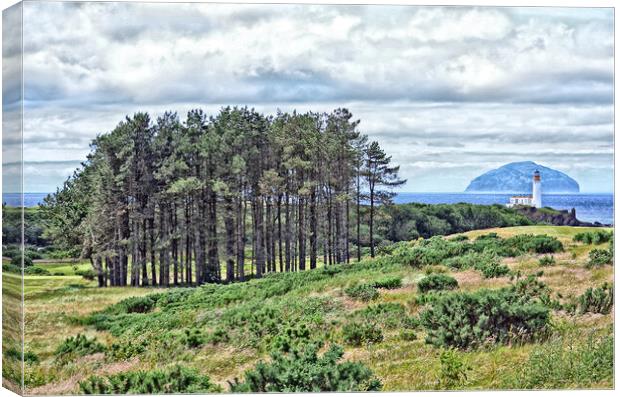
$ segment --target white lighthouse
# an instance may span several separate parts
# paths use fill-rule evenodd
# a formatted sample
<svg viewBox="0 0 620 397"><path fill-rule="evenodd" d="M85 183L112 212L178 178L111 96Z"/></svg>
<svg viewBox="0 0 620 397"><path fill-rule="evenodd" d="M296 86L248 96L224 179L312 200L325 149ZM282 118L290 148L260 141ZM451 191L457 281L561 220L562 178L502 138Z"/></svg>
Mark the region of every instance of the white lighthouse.
<svg viewBox="0 0 620 397"><path fill-rule="evenodd" d="M542 190L540 172L536 170L533 176L533 182L532 195L524 195L512 196L509 203L505 205L510 208L518 206L526 206L538 208L542 208Z"/></svg>
<svg viewBox="0 0 620 397"><path fill-rule="evenodd" d="M541 208L542 206L542 190L540 173L537 169L534 173L533 179L532 200L532 206L536 208Z"/></svg>

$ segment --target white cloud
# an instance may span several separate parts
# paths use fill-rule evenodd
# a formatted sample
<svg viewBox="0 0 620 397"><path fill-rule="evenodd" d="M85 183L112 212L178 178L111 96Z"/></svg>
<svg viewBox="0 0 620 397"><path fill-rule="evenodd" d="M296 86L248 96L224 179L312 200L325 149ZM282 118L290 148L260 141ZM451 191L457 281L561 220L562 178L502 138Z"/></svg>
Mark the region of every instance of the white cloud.
<svg viewBox="0 0 620 397"><path fill-rule="evenodd" d="M328 111L339 106L349 107L362 122L362 129L394 155L412 190L460 190L479 172L513 159L538 161L573 172L586 190L609 190L612 182L613 104L613 10L499 8L351 6L93 3L43 3L26 3L25 45L26 107L25 121L26 161L83 160L91 138L112 128L126 115L142 109L153 112L176 109L182 115L191 107L202 106L212 113L224 105L249 105L272 114L276 109ZM598 173L590 185L588 170Z"/></svg>

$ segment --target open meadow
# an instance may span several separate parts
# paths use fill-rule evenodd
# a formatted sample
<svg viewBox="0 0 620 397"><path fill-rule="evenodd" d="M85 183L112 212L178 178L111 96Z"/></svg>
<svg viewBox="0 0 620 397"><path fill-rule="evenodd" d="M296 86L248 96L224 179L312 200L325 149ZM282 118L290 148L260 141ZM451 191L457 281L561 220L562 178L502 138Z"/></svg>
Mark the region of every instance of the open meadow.
<svg viewBox="0 0 620 397"><path fill-rule="evenodd" d="M395 391L449 389L613 388L613 292L603 284L613 282L613 268L607 259L597 262L598 254L608 252L609 240L575 241L575 234L601 233L605 229L546 226L525 226L472 231L458 235L388 245L376 258L348 265L334 265L298 273L278 273L250 281L190 288L142 288L120 287L97 288L97 282L74 275L76 268L66 264L37 264L63 276L25 276L26 367L25 382L27 394L101 393L125 375L144 371L143 391L157 391L158 378L165 379L167 369L186 374L185 391L274 390L287 387L269 378L270 369L294 378L296 364L312 371L333 365L348 376L345 389ZM12 297L11 282L16 276L4 273L3 296ZM449 310L457 306L476 319L465 320ZM14 364L6 354L3 359L5 372ZM548 235L545 239L531 239L532 235ZM155 368L164 371L149 378ZM322 386L311 382L311 386L320 391ZM514 238L519 235L530 235L529 239ZM450 322L461 322L452 330Z"/></svg>

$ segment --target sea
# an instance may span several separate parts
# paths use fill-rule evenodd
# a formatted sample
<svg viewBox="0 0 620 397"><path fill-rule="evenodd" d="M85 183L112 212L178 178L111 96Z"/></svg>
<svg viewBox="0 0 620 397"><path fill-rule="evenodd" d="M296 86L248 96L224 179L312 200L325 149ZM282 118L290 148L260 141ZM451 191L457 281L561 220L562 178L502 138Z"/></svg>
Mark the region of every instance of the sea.
<svg viewBox="0 0 620 397"><path fill-rule="evenodd" d="M560 210L569 210L575 207L577 218L582 221L593 222L599 222L603 224L614 224L614 197L612 193L595 194L586 193L542 195L542 205ZM399 204L404 203L451 204L460 202L485 205L509 203L510 194L486 194L464 193L423 193L401 192L395 196L394 201ZM48 193L24 193L24 203L26 207L34 207L43 202ZM3 193L3 203L12 206L17 206L20 201L18 193Z"/></svg>

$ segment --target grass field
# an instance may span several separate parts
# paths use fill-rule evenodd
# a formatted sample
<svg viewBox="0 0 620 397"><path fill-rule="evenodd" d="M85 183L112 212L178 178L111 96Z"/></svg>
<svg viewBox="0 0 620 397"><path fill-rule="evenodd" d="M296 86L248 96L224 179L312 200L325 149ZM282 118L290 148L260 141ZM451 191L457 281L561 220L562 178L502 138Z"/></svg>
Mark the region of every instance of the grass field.
<svg viewBox="0 0 620 397"><path fill-rule="evenodd" d="M261 308L273 307L276 324L268 323L270 327L278 327L277 322L305 321L328 343L345 345L345 359L358 361L368 366L381 381L385 391L429 390L446 388L469 389L523 388L529 384L523 379L536 364L535 357L548 357L571 364L571 360L578 362L581 356L571 356L571 352L585 350L593 337L612 334L613 315L592 314L570 315L560 311L553 311L551 335L537 342L508 345L494 345L479 349L453 352L462 365L464 377L454 384L444 383L446 368L441 359L443 350L426 343L424 329L415 329L415 338L404 338L400 329L385 327L381 342L354 347L342 342L342 326L367 306L390 302L402 304L408 316L416 316L423 308L416 302L418 282L431 271L450 274L457 280L461 291L473 291L483 288L499 288L511 284L510 277L485 278L476 270L454 271L439 265L418 269L406 265L367 266L363 263L328 278L310 279L280 293L257 299L274 281L268 278L227 286L209 286L196 289L194 302L169 312L136 313L128 324L125 316L110 319L128 325L121 329L98 330L80 320L128 297L151 294L163 290L143 288L97 288L94 282L75 276L75 268L70 264L40 264L54 273L63 272L66 276L26 276L25 281L25 350L38 358L26 364L25 383L28 394L66 394L79 392L78 382L93 374L104 375L139 369L149 369L176 363L195 368L226 390L229 381L240 377L259 360L269 358L269 332L252 339L254 329L242 326L231 331L230 339L189 348L183 344L183 329L197 329L207 335L224 326L226 319L236 314L260 312ZM464 233L471 238L490 232L506 237L527 233L546 234L556 237L564 244L565 252L554 254L555 264L542 268L539 263L541 255L527 254L502 260L512 271L530 274L543 270L540 280L549 286L554 296L575 297L605 282L613 282L613 266L587 268L588 252L597 246L573 242L575 233L596 229L544 226L526 226ZM113 344L128 345L146 341L146 350L121 359L105 353L97 353L79 357L75 362L59 363L54 352L65 339L79 333L95 338L108 348ZM540 368L550 371L543 380L532 387L563 388L612 388L613 380L610 376L594 381L564 374L574 370L556 363ZM370 303L352 299L343 291L349 286L389 276L398 277L403 281L400 288L380 291L378 298ZM4 274L3 296L14 303L17 284L13 283L15 276ZM4 367L13 368L14 364L9 358L3 358ZM553 383L560 377L563 383ZM235 296L249 296L236 300Z"/></svg>

